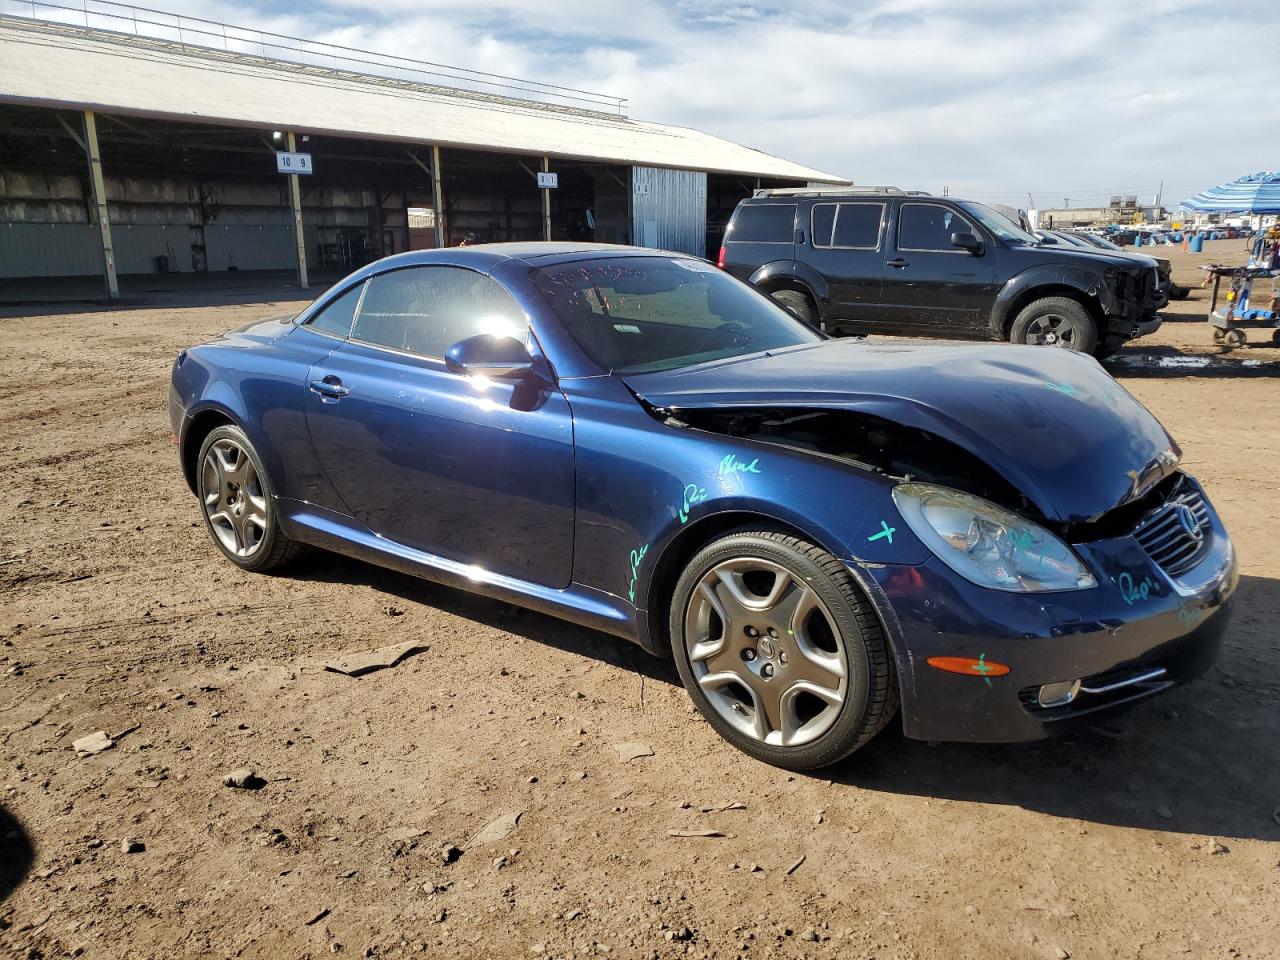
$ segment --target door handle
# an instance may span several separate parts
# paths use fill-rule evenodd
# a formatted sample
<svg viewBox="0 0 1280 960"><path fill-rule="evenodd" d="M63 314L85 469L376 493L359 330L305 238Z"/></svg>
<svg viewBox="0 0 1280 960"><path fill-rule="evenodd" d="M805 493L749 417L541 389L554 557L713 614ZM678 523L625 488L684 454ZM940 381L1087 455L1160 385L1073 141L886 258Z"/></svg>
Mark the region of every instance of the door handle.
<svg viewBox="0 0 1280 960"><path fill-rule="evenodd" d="M325 398L339 399L350 394L350 389L344 386L338 377L330 375L320 380L313 380L309 382L309 389Z"/></svg>
<svg viewBox="0 0 1280 960"><path fill-rule="evenodd" d="M892 267L901 269L909 265L908 261L900 257L895 259L886 261L886 265Z"/></svg>

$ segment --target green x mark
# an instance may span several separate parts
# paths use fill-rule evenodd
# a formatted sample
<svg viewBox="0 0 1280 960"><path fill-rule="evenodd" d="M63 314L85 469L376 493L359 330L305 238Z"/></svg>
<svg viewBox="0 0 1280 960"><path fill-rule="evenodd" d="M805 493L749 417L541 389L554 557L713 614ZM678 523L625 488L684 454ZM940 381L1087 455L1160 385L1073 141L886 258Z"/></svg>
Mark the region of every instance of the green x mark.
<svg viewBox="0 0 1280 960"><path fill-rule="evenodd" d="M887 539L889 544L893 544L893 534L896 530L896 527L890 527L885 520L881 520L881 531L867 538L869 542L883 538Z"/></svg>
<svg viewBox="0 0 1280 960"><path fill-rule="evenodd" d="M983 675L985 681L988 686L992 686L989 675L993 668L985 664L985 652L980 654L979 662L972 668L978 673Z"/></svg>

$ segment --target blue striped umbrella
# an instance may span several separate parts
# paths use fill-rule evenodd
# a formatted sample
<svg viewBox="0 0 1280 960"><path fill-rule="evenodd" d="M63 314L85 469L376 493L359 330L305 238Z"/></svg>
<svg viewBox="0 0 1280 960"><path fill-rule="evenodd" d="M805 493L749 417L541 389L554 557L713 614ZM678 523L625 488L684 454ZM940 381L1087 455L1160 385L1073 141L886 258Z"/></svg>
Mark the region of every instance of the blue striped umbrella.
<svg viewBox="0 0 1280 960"><path fill-rule="evenodd" d="M1280 173L1268 172L1258 172L1208 189L1182 202L1179 207L1190 211L1213 213L1280 214Z"/></svg>

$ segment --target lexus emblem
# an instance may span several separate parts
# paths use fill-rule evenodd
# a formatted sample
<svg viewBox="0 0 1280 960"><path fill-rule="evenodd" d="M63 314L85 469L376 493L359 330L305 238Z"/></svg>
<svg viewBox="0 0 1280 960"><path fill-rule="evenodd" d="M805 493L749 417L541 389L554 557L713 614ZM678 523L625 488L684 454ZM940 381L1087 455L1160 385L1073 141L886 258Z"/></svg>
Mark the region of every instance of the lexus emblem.
<svg viewBox="0 0 1280 960"><path fill-rule="evenodd" d="M1190 507L1185 504L1179 504L1176 510L1177 517L1184 531L1194 540L1198 542L1202 540L1204 535L1197 517Z"/></svg>

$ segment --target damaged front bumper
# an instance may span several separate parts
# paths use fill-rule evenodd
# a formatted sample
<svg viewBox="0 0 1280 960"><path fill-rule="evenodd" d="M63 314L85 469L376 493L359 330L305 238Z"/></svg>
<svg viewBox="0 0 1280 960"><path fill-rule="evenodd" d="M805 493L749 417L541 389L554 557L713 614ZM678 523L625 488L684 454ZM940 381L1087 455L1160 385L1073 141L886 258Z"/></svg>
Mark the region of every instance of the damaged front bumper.
<svg viewBox="0 0 1280 960"><path fill-rule="evenodd" d="M1075 546L1096 577L1099 586L1081 591L1046 593L1011 593L981 588L958 576L934 557L918 566L883 565L867 570L892 614L883 618L893 637L900 678L904 732L911 738L944 741L1005 742L1040 739L1104 717L1201 675L1213 665L1228 624L1238 573L1232 546L1217 517L1213 515L1209 546L1196 566L1178 577L1166 576L1132 535ZM930 667L930 657L960 657L1009 667L1006 675L959 675ZM1055 699L1042 694L1047 684L1072 695Z"/></svg>

